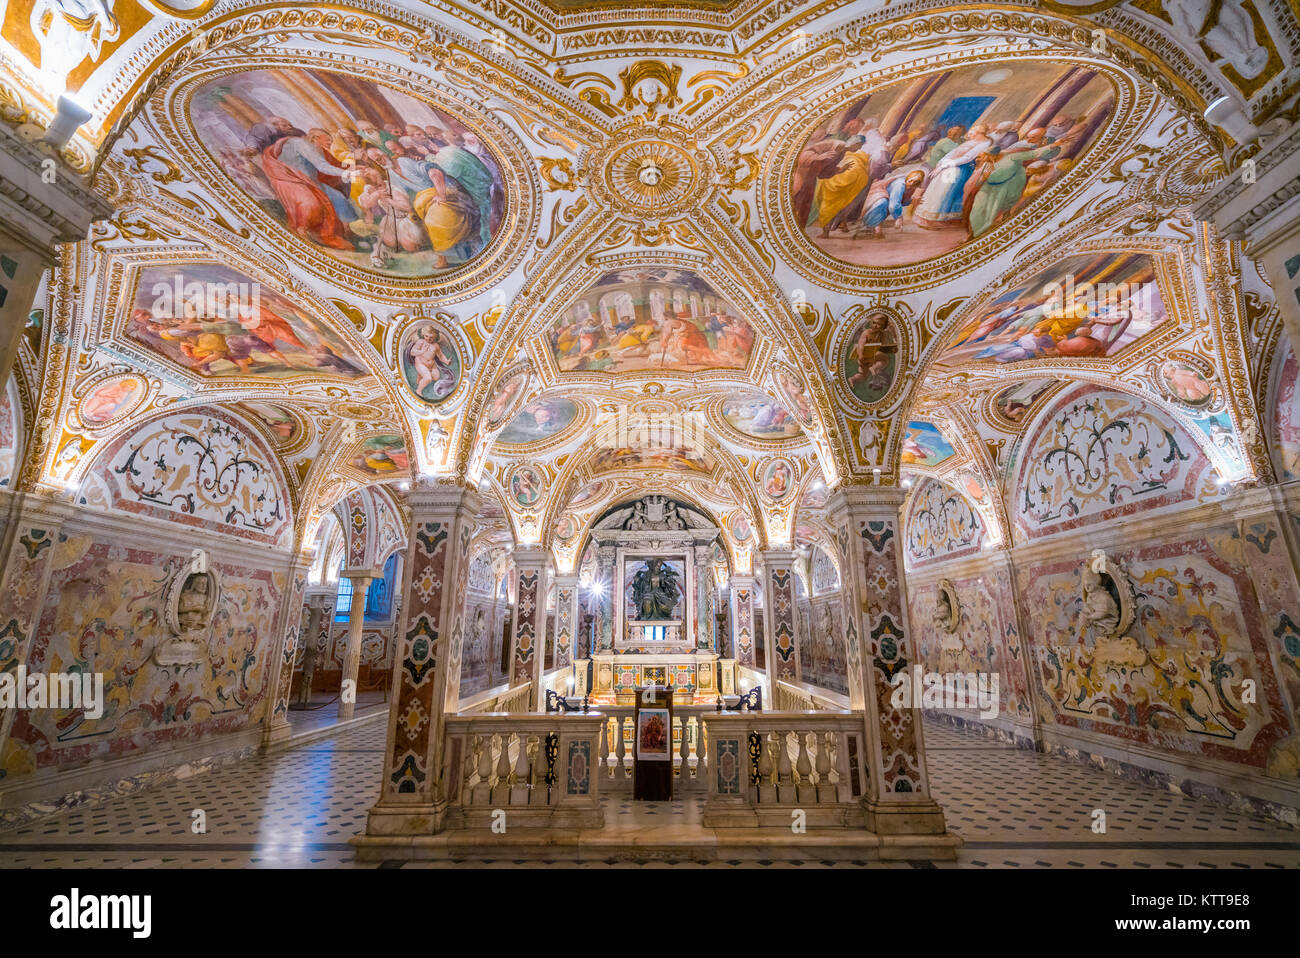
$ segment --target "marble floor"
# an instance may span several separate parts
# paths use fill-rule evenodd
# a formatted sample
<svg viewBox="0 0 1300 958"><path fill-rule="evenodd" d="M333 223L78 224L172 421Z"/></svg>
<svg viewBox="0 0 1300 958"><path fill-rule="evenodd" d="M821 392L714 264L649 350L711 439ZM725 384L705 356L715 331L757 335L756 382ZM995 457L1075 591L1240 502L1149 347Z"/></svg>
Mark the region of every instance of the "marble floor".
<svg viewBox="0 0 1300 958"><path fill-rule="evenodd" d="M97 805L73 810L0 835L0 867L219 868L260 867L333 867L354 865L350 838L364 828L366 813L378 794L386 723L380 713L306 744ZM1003 868L1300 868L1300 831L1078 765L1060 757L1015 750L972 733L943 726L926 727L934 794L945 809L949 828L966 840L956 863L922 867ZM607 819L630 825L695 824L700 813L697 802L642 803L606 798ZM817 867L818 862L781 860L777 854L759 863L772 867ZM654 861L642 867L728 867L726 860L700 864ZM1106 834L1092 833L1093 810L1106 811ZM546 867L547 861L495 863L492 867ZM475 862L436 862L402 867L451 867ZM195 833L196 810L202 811L207 830ZM918 867L904 863L870 863L870 867ZM585 868L627 864L611 862L584 863ZM836 862L834 867L857 867L868 863Z"/></svg>

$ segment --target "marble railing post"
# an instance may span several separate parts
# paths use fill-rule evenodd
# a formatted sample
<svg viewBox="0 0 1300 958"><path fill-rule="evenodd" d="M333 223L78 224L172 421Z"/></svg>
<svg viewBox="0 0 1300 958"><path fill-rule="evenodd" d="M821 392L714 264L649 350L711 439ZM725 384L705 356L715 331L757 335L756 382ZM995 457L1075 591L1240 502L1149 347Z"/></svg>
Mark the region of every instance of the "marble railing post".
<svg viewBox="0 0 1300 958"><path fill-rule="evenodd" d="M778 680L796 681L798 676L798 621L794 564L797 556L790 550L775 549L763 551L766 628L766 665L769 687L774 695Z"/></svg>
<svg viewBox="0 0 1300 958"><path fill-rule="evenodd" d="M369 583L377 576L374 570L346 569L340 572L340 576L348 578L352 585L348 632L344 653L338 716L340 720L350 719L354 716L364 621L364 613Z"/></svg>
<svg viewBox="0 0 1300 958"><path fill-rule="evenodd" d="M54 264L56 246L85 239L91 223L110 217L114 209L101 197L87 188L82 178L53 151L48 152L17 137L8 127L0 125L0 256L14 265L0 272L0 288L4 294L0 301L0 389L7 380L44 270Z"/></svg>
<svg viewBox="0 0 1300 958"><path fill-rule="evenodd" d="M869 797L865 803L866 827L880 834L941 834L946 831L942 809L930 797L919 708L892 705L893 677L913 665L916 657L909 630L904 573L900 546L903 491L892 487L851 487L837 491L830 500L829 511L841 551L851 708L862 711L869 753L866 759L870 780Z"/></svg>
<svg viewBox="0 0 1300 958"><path fill-rule="evenodd" d="M392 690L381 797L368 814L367 835L409 835L434 833L442 828L448 798L442 778L443 768L459 769L461 756L443 756L443 733L446 713L455 709L459 694L459 668L470 545L480 504L477 491L452 481L420 481L409 495L411 526L403 569L402 613L395 639Z"/></svg>
<svg viewBox="0 0 1300 958"><path fill-rule="evenodd" d="M737 663L744 666L753 667L755 663L754 636L754 597L755 581L753 576L733 574L730 578L729 592L730 610L730 622L733 639L732 653Z"/></svg>
<svg viewBox="0 0 1300 958"><path fill-rule="evenodd" d="M579 617L579 593L578 576L574 574L556 576L556 598L554 643L556 668L570 666L573 662Z"/></svg>
<svg viewBox="0 0 1300 958"><path fill-rule="evenodd" d="M532 683L529 694L529 711L539 710L539 701L544 705L540 690L544 666L544 650L546 570L549 554L545 549L535 546L517 547L514 553L517 589L512 632L513 638L513 651L511 659L510 683L513 687L527 681Z"/></svg>

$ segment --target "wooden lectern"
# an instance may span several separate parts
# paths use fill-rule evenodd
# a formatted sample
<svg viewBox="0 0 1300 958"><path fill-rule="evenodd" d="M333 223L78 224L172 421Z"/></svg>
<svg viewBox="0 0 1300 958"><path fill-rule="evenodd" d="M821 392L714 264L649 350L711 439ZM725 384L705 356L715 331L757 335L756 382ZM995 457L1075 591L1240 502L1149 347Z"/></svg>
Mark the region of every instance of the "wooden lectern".
<svg viewBox="0 0 1300 958"><path fill-rule="evenodd" d="M668 801L672 800L673 770L673 696L671 688L655 686L637 688L634 733L633 800Z"/></svg>

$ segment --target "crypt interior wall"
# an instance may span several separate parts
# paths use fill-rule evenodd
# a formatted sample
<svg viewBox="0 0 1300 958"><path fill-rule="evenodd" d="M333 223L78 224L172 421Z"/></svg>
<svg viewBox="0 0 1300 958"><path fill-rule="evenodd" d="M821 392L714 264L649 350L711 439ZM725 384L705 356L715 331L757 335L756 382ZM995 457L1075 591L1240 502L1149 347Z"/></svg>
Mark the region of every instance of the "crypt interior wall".
<svg viewBox="0 0 1300 958"><path fill-rule="evenodd" d="M929 511L942 498L965 501L958 490L927 478L909 504L907 540L926 543L925 556L909 551L909 606L921 664L930 671L998 672L1002 697L997 718L985 720L968 711L957 717L1096 762L1161 777L1190 791L1293 807L1300 774L1300 672L1294 611L1300 604L1294 566L1296 495L1289 485L1276 490L1220 487L1201 443L1153 404L1086 386L1067 393L1030 427L1009 497L1014 545L971 552L969 531L980 523L954 523L936 537ZM1134 614L1128 626L1109 638L1088 621L1081 589L1081 570L1099 548L1130 583ZM1093 483L1090 470L1061 465L1098 436L1109 436L1105 483ZM951 632L936 621L936 599L946 581L959 599L959 620Z"/></svg>

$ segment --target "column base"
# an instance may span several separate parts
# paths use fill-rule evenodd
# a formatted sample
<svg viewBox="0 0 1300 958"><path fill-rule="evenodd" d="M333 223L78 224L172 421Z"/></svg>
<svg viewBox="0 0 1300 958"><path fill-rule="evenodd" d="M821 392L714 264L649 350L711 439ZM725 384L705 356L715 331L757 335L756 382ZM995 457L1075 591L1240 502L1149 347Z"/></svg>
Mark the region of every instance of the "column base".
<svg viewBox="0 0 1300 958"><path fill-rule="evenodd" d="M439 832L445 825L447 802L441 801L433 804L389 805L376 804L368 813L365 836L359 836L358 841L363 843L366 836L406 836L429 835Z"/></svg>
<svg viewBox="0 0 1300 958"><path fill-rule="evenodd" d="M887 802L865 801L863 806L866 828L879 835L938 835L947 833L942 808L935 802L927 800L918 802Z"/></svg>
<svg viewBox="0 0 1300 958"><path fill-rule="evenodd" d="M261 746L265 749L273 748L287 741L291 736L293 731L292 727L287 721L280 719L270 726L264 733Z"/></svg>

